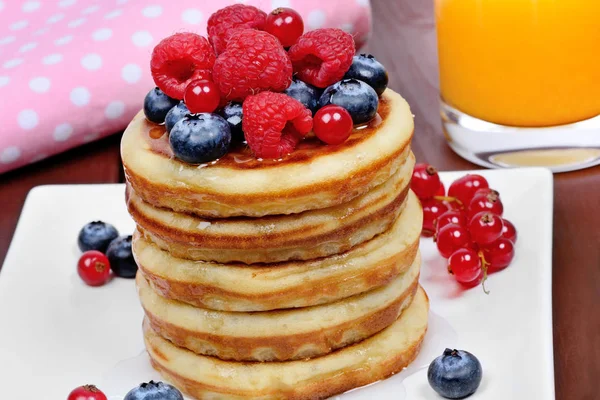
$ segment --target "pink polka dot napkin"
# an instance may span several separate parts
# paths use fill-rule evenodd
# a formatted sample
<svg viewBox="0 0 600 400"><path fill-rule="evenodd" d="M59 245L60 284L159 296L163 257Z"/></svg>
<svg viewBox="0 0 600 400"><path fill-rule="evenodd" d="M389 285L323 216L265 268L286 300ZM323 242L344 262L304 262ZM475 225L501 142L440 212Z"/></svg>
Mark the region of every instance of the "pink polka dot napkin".
<svg viewBox="0 0 600 400"><path fill-rule="evenodd" d="M206 36L206 21L213 12L233 2L222 0L203 1L191 0L0 0L0 139L0 173L43 159L49 156L123 130L142 105L145 94L154 86L149 71L150 54L154 45L164 37L179 31L192 31ZM327 27L339 27L354 34L358 45L364 43L370 31L370 15L369 0L246 0L241 2L259 7L267 12L278 7L292 7L301 13L305 22L305 30Z"/></svg>

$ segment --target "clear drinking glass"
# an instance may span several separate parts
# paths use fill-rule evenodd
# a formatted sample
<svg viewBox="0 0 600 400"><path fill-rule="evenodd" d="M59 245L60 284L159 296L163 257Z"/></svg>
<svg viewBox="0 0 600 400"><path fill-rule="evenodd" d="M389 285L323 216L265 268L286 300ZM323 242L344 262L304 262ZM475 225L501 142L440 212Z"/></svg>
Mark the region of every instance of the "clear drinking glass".
<svg viewBox="0 0 600 400"><path fill-rule="evenodd" d="M445 137L454 151L467 160L486 167L545 166L556 172L568 171L600 164L600 0L434 0L437 26L441 95L441 113Z"/></svg>

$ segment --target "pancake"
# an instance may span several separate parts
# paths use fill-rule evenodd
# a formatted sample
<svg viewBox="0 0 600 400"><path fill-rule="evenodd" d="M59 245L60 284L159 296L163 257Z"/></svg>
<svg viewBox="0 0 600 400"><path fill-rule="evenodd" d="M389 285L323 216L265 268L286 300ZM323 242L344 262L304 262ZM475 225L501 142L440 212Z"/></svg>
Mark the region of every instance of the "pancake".
<svg viewBox="0 0 600 400"><path fill-rule="evenodd" d="M412 114L406 101L398 94L389 89L380 98L379 116L367 125L354 130L349 139L340 146L326 146L313 136L301 142L293 153L280 160L257 160L246 147L239 146L218 160L207 164L194 165L181 162L173 157L164 127L146 121L142 111L136 115L124 133L121 143L121 154L127 181L142 199L156 206L207 217L220 218L235 216L259 216L297 213L308 210L326 208L347 202L383 183L396 173L410 155L410 143L414 127Z"/></svg>
<svg viewBox="0 0 600 400"><path fill-rule="evenodd" d="M246 363L223 361L213 357L201 356L177 346L159 336L145 322L144 331L145 344L154 367L169 381L195 399L218 399L239 400L246 399L275 400L324 399L337 394L384 379L399 372L415 359L426 332L429 303L425 293L420 287L411 304L392 325L370 338L322 357L306 360L271 363Z"/></svg>
<svg viewBox="0 0 600 400"><path fill-rule="evenodd" d="M155 207L145 202L129 187L127 193L129 211L142 233L149 239L176 257L197 260L208 260L223 263L235 261L246 263L271 263L292 260L307 260L341 253L363 242L388 229L404 207L414 164L414 157L411 153L408 160L389 180L349 202L328 208L308 211L299 214L270 216L259 218L242 217L222 219L206 219Z"/></svg>
<svg viewBox="0 0 600 400"><path fill-rule="evenodd" d="M249 266L242 264L221 264L210 262L192 261L175 258L139 235L134 235L133 250L138 266L155 290L165 297L185 302L199 307L227 311L263 311L276 309L311 306L331 302L373 289L388 283L411 265L417 254L422 222L421 204L414 194L410 191L405 209L389 230L362 244L342 254L316 260Z"/></svg>

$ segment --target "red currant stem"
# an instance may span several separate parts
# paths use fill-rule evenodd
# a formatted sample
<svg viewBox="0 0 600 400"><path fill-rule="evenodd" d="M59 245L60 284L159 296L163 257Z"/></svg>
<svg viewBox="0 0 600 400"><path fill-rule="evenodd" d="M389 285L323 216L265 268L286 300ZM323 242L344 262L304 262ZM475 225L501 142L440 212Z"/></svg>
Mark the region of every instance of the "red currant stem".
<svg viewBox="0 0 600 400"><path fill-rule="evenodd" d="M485 284L486 281L488 277L488 267L490 264L485 259L483 251L479 250L478 255L480 258L482 265L483 274L482 285L483 290L485 294L489 295L490 292L486 289Z"/></svg>
<svg viewBox="0 0 600 400"><path fill-rule="evenodd" d="M455 202L459 204L461 206L463 206L463 204L458 198L449 196L436 196L432 197L436 200L443 201Z"/></svg>

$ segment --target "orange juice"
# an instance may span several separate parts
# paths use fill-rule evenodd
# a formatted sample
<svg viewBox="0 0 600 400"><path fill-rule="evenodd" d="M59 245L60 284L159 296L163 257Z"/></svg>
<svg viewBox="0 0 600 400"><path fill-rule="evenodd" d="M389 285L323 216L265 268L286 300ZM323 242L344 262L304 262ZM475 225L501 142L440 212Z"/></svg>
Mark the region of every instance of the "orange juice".
<svg viewBox="0 0 600 400"><path fill-rule="evenodd" d="M550 126L576 122L600 115L600 0L435 0L435 10L437 23L441 94L446 103L469 115L498 124L525 127Z"/></svg>

